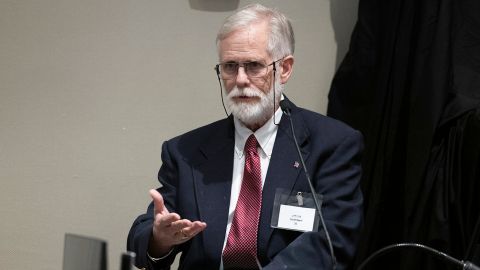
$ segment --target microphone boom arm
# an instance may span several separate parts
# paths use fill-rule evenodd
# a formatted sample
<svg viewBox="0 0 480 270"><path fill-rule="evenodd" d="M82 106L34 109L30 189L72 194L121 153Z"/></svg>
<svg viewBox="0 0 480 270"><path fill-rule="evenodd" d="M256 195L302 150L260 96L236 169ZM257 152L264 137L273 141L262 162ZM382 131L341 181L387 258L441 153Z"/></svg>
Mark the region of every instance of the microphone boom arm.
<svg viewBox="0 0 480 270"><path fill-rule="evenodd" d="M299 157L310 189L312 193L312 198L313 196L315 206L318 213L319 218L325 233L332 261L332 269L335 270L337 264L330 236L325 223L323 217L321 210L321 206L317 198L316 193L311 180L306 166L298 144L296 137L292 118L291 117L291 111L289 106L285 100L280 101L280 106L283 110L284 114L288 116L292 133L292 135Z"/></svg>
<svg viewBox="0 0 480 270"><path fill-rule="evenodd" d="M430 247L421 244L415 243L400 243L396 244L393 244L382 248L378 250L372 254L366 259L361 263L357 270L363 269L367 264L375 259L379 256L393 251L394 249L403 248L416 248L422 250L427 251L431 254L435 255L437 257L457 265L462 266L462 270L480 270L480 268L474 264L468 261L461 261L454 258L444 253Z"/></svg>

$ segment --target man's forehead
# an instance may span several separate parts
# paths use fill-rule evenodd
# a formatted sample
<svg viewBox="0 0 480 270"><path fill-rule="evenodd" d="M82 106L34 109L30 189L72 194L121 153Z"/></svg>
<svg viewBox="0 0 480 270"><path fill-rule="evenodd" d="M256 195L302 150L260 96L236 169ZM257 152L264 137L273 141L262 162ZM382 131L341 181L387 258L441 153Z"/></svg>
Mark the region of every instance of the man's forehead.
<svg viewBox="0 0 480 270"><path fill-rule="evenodd" d="M267 61L269 57L265 50L260 51L254 50L248 50L240 52L238 51L231 51L227 50L220 53L220 59L224 62L230 61L241 62L263 61Z"/></svg>
<svg viewBox="0 0 480 270"><path fill-rule="evenodd" d="M219 42L219 52L221 60L227 60L234 59L232 60L253 61L266 60L268 55L267 50L267 36L265 24L261 23L255 23L247 26L239 28L226 35L224 39Z"/></svg>

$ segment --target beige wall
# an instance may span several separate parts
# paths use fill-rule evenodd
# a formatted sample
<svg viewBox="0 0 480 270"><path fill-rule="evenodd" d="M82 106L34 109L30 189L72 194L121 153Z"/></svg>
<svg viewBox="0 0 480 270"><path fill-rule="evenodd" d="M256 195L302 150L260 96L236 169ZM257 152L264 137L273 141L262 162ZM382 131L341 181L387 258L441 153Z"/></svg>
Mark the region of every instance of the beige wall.
<svg viewBox="0 0 480 270"><path fill-rule="evenodd" d="M44 270L61 269L64 232L70 232L108 239L110 269L119 269L119 254L124 250L126 237L131 223L138 214L144 211L149 201L147 190L157 186L156 174L160 164L160 149L163 141L178 134L223 117L224 113L219 100L219 91L213 67L217 60L214 41L216 32L229 6L242 6L252 1L185 0L155 1L129 0L106 1L92 0L73 1L63 0L0 0L0 253L1 269L29 269ZM357 0L286 0L282 1L260 1L266 5L278 7L291 17L297 37L297 50L294 74L287 86L286 94L299 105L325 113L329 86L335 69L345 52L356 15Z"/></svg>

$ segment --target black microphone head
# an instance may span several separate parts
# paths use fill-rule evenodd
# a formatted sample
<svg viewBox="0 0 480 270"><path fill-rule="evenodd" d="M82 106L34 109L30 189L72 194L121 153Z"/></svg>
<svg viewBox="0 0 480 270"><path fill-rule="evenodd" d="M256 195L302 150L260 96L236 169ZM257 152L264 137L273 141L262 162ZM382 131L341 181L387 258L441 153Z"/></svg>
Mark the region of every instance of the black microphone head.
<svg viewBox="0 0 480 270"><path fill-rule="evenodd" d="M284 113L285 114L289 116L290 116L290 114L291 110L290 105L287 101L287 100L283 99L285 100L281 100L279 105L280 105L281 108Z"/></svg>

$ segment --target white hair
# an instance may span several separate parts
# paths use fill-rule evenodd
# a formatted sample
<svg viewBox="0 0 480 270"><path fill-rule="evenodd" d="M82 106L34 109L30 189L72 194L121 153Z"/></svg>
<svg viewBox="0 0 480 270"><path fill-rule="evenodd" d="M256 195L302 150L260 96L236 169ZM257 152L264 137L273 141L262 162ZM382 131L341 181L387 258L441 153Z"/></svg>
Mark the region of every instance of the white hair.
<svg viewBox="0 0 480 270"><path fill-rule="evenodd" d="M282 13L275 9L265 7L259 4L252 4L246 6L237 12L226 18L217 35L216 43L218 50L219 42L232 32L258 22L268 21L269 29L267 47L267 53L276 60L289 55L293 55L294 51L295 43L293 29L289 19Z"/></svg>

